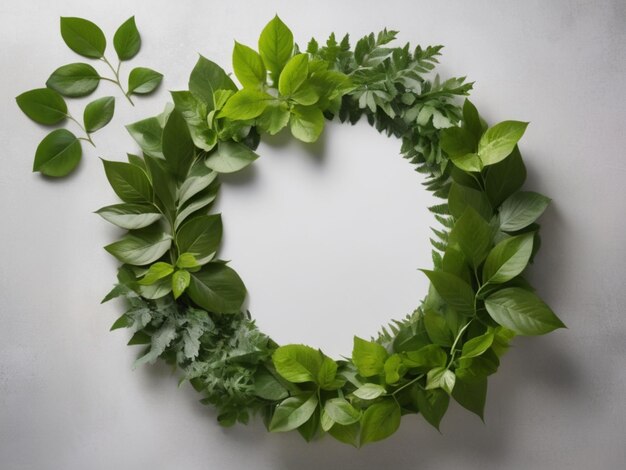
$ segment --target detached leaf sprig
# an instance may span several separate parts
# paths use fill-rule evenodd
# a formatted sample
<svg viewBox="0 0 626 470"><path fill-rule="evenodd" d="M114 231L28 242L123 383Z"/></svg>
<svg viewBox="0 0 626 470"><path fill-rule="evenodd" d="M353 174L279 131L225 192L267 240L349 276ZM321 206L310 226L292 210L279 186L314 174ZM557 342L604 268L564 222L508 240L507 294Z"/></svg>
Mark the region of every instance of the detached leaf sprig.
<svg viewBox="0 0 626 470"><path fill-rule="evenodd" d="M151 69L143 67L134 68L129 75L127 89L121 84L120 71L122 62L132 59L139 51L141 44L141 38L136 26L134 17L130 18L119 27L114 35L113 44L119 60L116 68L104 55L106 48L106 39L101 29L91 21L81 18L61 17L61 34L64 41L73 51L85 57L102 61L113 71L113 78L102 76L92 65L85 63L72 63L60 67L53 72L46 82L46 88L37 88L20 94L16 99L18 106L33 121L48 126L60 125L67 120L74 122L84 134L79 137L66 129L58 129L49 133L38 146L35 155L33 170L52 177L62 177L71 173L78 165L82 157L81 141L87 142L96 147L91 135L106 126L113 117L115 109L115 99L112 95L99 98L87 104L83 112L82 122L69 112L65 98L76 98L90 95L97 89L102 79L116 84L130 103L134 105L131 95L148 94L156 90L162 80L163 75Z"/></svg>

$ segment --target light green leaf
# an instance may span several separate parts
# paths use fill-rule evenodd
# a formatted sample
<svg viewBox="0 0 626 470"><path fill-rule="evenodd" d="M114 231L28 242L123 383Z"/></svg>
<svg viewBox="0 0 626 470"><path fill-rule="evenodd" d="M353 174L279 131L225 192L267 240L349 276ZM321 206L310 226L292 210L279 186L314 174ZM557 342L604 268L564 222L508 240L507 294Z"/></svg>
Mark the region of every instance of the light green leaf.
<svg viewBox="0 0 626 470"><path fill-rule="evenodd" d="M378 398L386 393L386 389L381 385L376 384L372 383L366 383L353 392L356 397L365 400L372 400Z"/></svg>
<svg viewBox="0 0 626 470"><path fill-rule="evenodd" d="M119 27L115 33L113 41L114 47L120 61L129 60L133 58L138 53L141 46L141 38L138 30L137 29L134 16L132 16Z"/></svg>
<svg viewBox="0 0 626 470"><path fill-rule="evenodd" d="M280 347L273 353L272 360L277 372L285 379L293 383L317 382L318 375L323 362L323 354L319 351L307 346L294 344Z"/></svg>
<svg viewBox="0 0 626 470"><path fill-rule="evenodd" d="M194 302L201 307L215 313L238 313L245 299L246 293L246 289L241 279L234 270L223 264L219 263L210 263L197 272L191 273L191 281L188 290L189 295Z"/></svg>
<svg viewBox="0 0 626 470"><path fill-rule="evenodd" d="M218 173L233 173L241 170L249 165L258 158L258 155L245 145L241 143L230 141L219 142L217 150L210 155L205 161L206 166Z"/></svg>
<svg viewBox="0 0 626 470"><path fill-rule="evenodd" d="M447 359L447 355L443 349L436 344L431 344L423 347L416 351L408 351L402 355L403 363L410 369L414 369L418 372L426 372L434 368L445 366Z"/></svg>
<svg viewBox="0 0 626 470"><path fill-rule="evenodd" d="M352 360L357 368L360 375L364 377L369 377L384 373L384 364L388 356L388 354L384 347L376 342L364 340L355 336L354 339L354 345L352 355Z"/></svg>
<svg viewBox="0 0 626 470"><path fill-rule="evenodd" d="M158 262L151 265L148 270L144 276L139 282L140 285L145 286L151 285L164 278L170 275L174 272L174 268L171 264L164 262Z"/></svg>
<svg viewBox="0 0 626 470"><path fill-rule="evenodd" d="M297 54L290 59L286 64L280 76L278 84L278 88L281 95L288 97L294 94L306 80L308 73L308 58L307 54Z"/></svg>
<svg viewBox="0 0 626 470"><path fill-rule="evenodd" d="M293 430L304 424L312 416L316 409L318 404L317 396L313 393L309 392L301 395L288 398L281 402L276 408L269 426L270 432L285 432Z"/></svg>
<svg viewBox="0 0 626 470"><path fill-rule="evenodd" d="M449 394L451 394L454 387L456 378L455 374L451 371L444 367L438 367L431 370L427 373L427 380L425 389L430 390L438 388L442 389Z"/></svg>
<svg viewBox="0 0 626 470"><path fill-rule="evenodd" d="M332 428L335 423L332 419L326 412L323 408L320 415L320 424L323 431L327 432Z"/></svg>
<svg viewBox="0 0 626 470"><path fill-rule="evenodd" d="M469 340L463 345L461 358L469 358L476 357L481 355L490 348L493 342L494 338L494 333L491 331L481 335L473 338Z"/></svg>
<svg viewBox="0 0 626 470"><path fill-rule="evenodd" d="M106 40L103 32L97 25L90 21L81 18L69 17L61 17L60 21L61 33L63 39L67 46L75 52L83 56L96 59L102 58L106 48Z"/></svg>
<svg viewBox="0 0 626 470"><path fill-rule="evenodd" d="M89 133L93 133L107 125L111 120L113 118L115 106L115 98L111 96L103 97L91 102L85 107L84 112L83 119L86 131Z"/></svg>
<svg viewBox="0 0 626 470"><path fill-rule="evenodd" d="M324 410L333 421L341 425L349 425L358 422L361 416L361 413L351 405L348 401L343 398L333 398L326 401L324 405Z"/></svg>
<svg viewBox="0 0 626 470"><path fill-rule="evenodd" d="M219 116L234 120L246 120L253 119L261 115L268 105L276 99L272 96L262 91L251 89L242 89L235 93L226 103Z"/></svg>
<svg viewBox="0 0 626 470"><path fill-rule="evenodd" d="M259 39L258 48L263 61L265 65L272 75L275 84L278 82L281 71L290 58L294 49L293 35L287 26L282 22L278 16L275 16L265 27L262 32Z"/></svg>
<svg viewBox="0 0 626 470"><path fill-rule="evenodd" d="M52 89L45 88L31 90L23 93L16 97L16 101L21 110L31 119L39 124L52 125L59 123L67 117L67 106L61 95Z"/></svg>
<svg viewBox="0 0 626 470"><path fill-rule="evenodd" d="M331 390L339 388L341 382L337 382L336 378L338 366L336 362L330 358L322 354L323 358L321 363L320 368L317 374L316 381L320 388L327 390Z"/></svg>
<svg viewBox="0 0 626 470"><path fill-rule="evenodd" d="M163 130L157 117L152 117L126 126L126 128L130 134L140 147L142 151L151 156L158 158L163 159L163 154L161 149L162 145L162 138Z"/></svg>
<svg viewBox="0 0 626 470"><path fill-rule="evenodd" d="M190 133L195 146L200 148L208 152L214 147L217 142L217 135L216 131L208 127L207 118L207 105L201 101L188 91L172 91L171 94L175 104L175 108L179 110L187 123L188 124Z"/></svg>
<svg viewBox="0 0 626 470"><path fill-rule="evenodd" d="M189 272L185 270L177 270L172 277L172 288L175 299L178 299L184 292L188 287L190 283L191 277Z"/></svg>
<svg viewBox="0 0 626 470"><path fill-rule="evenodd" d="M290 114L286 103L270 104L257 119L257 126L262 130L272 135L276 134L281 130L286 127L289 122Z"/></svg>
<svg viewBox="0 0 626 470"><path fill-rule="evenodd" d="M138 67L131 70L128 80L128 94L148 94L154 91L159 86L164 76L160 73L151 69L143 67Z"/></svg>
<svg viewBox="0 0 626 470"><path fill-rule="evenodd" d="M489 296L485 301L485 306L490 316L499 324L520 335L537 335L544 334L565 326L545 303L533 293L521 288L512 287L500 290Z"/></svg>
<svg viewBox="0 0 626 470"><path fill-rule="evenodd" d="M213 62L202 56L200 56L190 76L189 83L189 89L192 93L206 104L208 111L215 109L214 94L217 90L229 90L236 91L237 87L223 69Z"/></svg>
<svg viewBox="0 0 626 470"><path fill-rule="evenodd" d="M180 254L176 263L176 267L183 269L191 269L195 268L200 267L200 264L193 254L189 253Z"/></svg>
<svg viewBox="0 0 626 470"><path fill-rule="evenodd" d="M388 357L384 364L385 383L390 384L396 384L400 379L406 372L406 368L403 363L400 354L393 354Z"/></svg>
<svg viewBox="0 0 626 470"><path fill-rule="evenodd" d="M176 237L177 245L181 253L191 253L201 265L207 263L213 258L219 247L222 235L222 226L221 215L215 214L213 215L204 215L196 217L183 224L177 232Z"/></svg>
<svg viewBox="0 0 626 470"><path fill-rule="evenodd" d="M107 178L116 194L125 202L132 203L152 202L152 188L149 180L145 172L138 167L129 163L102 160Z"/></svg>
<svg viewBox="0 0 626 470"><path fill-rule="evenodd" d="M525 132L528 123L516 121L503 121L488 129L482 136L478 145L478 154L484 165L492 165L501 161L513 152L514 148Z"/></svg>
<svg viewBox="0 0 626 470"><path fill-rule="evenodd" d="M488 255L483 268L483 282L486 283L498 284L506 282L512 279L518 275L524 270L528 263L532 252L534 234L530 233L512 237L502 241L495 246Z"/></svg>
<svg viewBox="0 0 626 470"><path fill-rule="evenodd" d="M528 226L537 220L545 210L550 203L550 199L538 193L532 192L520 192L514 194L502 203L499 213L500 229L508 232L520 230Z"/></svg>
<svg viewBox="0 0 626 470"><path fill-rule="evenodd" d="M171 236L166 233L158 226L153 226L137 230L131 231L120 240L111 244L106 246L105 249L123 263L139 266L147 265L156 261L164 255L170 248L172 241Z"/></svg>
<svg viewBox="0 0 626 470"><path fill-rule="evenodd" d="M235 41L232 57L233 67L234 72L242 86L254 88L264 84L266 79L267 72L260 55L255 51L249 47Z"/></svg>
<svg viewBox="0 0 626 470"><path fill-rule="evenodd" d="M458 243L465 256L474 267L478 267L488 254L492 245L494 230L473 208L468 206L462 216L456 222L450 234L450 239L451 243Z"/></svg>
<svg viewBox="0 0 626 470"><path fill-rule="evenodd" d="M171 281L168 277L164 279L162 279L151 285L145 286L139 286L139 291L142 297L147 299L154 300L159 299L164 297L170 293L172 289Z"/></svg>
<svg viewBox="0 0 626 470"><path fill-rule="evenodd" d="M146 227L154 223L163 217L153 205L141 204L124 203L104 207L95 212L109 222L119 227L129 230L133 230Z"/></svg>
<svg viewBox="0 0 626 470"><path fill-rule="evenodd" d="M297 105L293 107L290 119L290 126L292 135L299 140L309 143L315 142L319 137L323 131L325 119L322 111L318 108L311 106L303 106Z"/></svg>
<svg viewBox="0 0 626 470"><path fill-rule="evenodd" d="M80 97L88 95L94 91L98 86L100 81L100 77L98 73L91 65L83 63L72 63L58 68L51 74L46 83L46 86L67 97Z"/></svg>
<svg viewBox="0 0 626 470"><path fill-rule="evenodd" d="M399 406L395 400L389 399L373 404L366 409L361 419L361 429L360 444L363 445L384 439L392 435L399 428L401 417L401 411Z"/></svg>
<svg viewBox="0 0 626 470"><path fill-rule="evenodd" d="M33 167L33 171L38 171L45 175L53 177L61 177L65 176L74 170L80 161L82 154L82 150L80 142L75 135L64 129L58 129L48 134L41 142L37 148Z"/></svg>
<svg viewBox="0 0 626 470"><path fill-rule="evenodd" d="M437 271L421 270L429 279L437 292L450 308L454 309L459 314L465 316L470 316L474 314L474 305L475 293L470 285L460 278L452 274L441 271Z"/></svg>
<svg viewBox="0 0 626 470"><path fill-rule="evenodd" d="M466 172L478 172L482 171L483 167L482 162L476 153L469 153L464 155L451 157L451 159L455 166Z"/></svg>

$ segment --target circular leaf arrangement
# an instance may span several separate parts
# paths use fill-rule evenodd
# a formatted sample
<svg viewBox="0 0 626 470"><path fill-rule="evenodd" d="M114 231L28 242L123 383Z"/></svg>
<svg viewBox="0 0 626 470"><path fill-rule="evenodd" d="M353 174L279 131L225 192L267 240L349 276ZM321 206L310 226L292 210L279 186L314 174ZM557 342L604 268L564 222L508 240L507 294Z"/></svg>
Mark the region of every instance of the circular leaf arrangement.
<svg viewBox="0 0 626 470"><path fill-rule="evenodd" d="M201 56L191 74L188 90L172 92L173 103L160 115L126 126L143 153L128 156L128 162L104 161L105 175L122 202L98 210L99 216L129 232L105 249L122 262L115 287L104 300L123 297L129 308L111 327L132 330L131 345L143 345L137 365L162 359L177 366L207 404L217 407L220 424L246 423L253 414L261 414L270 432L298 431L307 441L326 433L344 443L359 446L387 438L398 429L403 414L420 413L429 424L438 428L452 398L465 408L483 418L488 376L495 372L514 335L542 335L564 326L521 275L539 248L538 219L550 201L536 192L520 191L527 174L517 145L528 123L507 120L489 127L469 100L458 103L473 87L461 77L443 81L433 74L441 47L388 47L397 33L385 30L362 38L352 50L347 36L339 41L332 34L323 46L313 39L302 53L286 25L276 16L259 35L258 51L236 42L233 52L233 69L242 89L216 64ZM316 348L297 344L279 346L257 328L249 313L242 311L247 289L235 271L217 256L222 238L222 220L210 210L219 192L219 175L244 169L258 158L255 151L262 133L274 135L287 127L296 139L313 143L320 135L328 118L353 123L363 117L380 132L401 139L401 154L426 178L425 187L443 202L430 208L441 227L433 230L433 269L423 271L430 281L429 292L414 312L382 329L374 339L355 338L351 357L335 361ZM138 68L131 75L130 89L137 93L149 92L161 76ZM104 40L94 33L92 42L76 52L91 57L102 56ZM92 87L89 69L83 66L81 88L69 90L76 94ZM54 123L65 111L47 106L45 119ZM73 161L76 151L68 144L54 144ZM62 31L67 41L78 33L71 23ZM59 70L54 85L62 84L65 71ZM37 164L44 168L49 160L40 156Z"/></svg>

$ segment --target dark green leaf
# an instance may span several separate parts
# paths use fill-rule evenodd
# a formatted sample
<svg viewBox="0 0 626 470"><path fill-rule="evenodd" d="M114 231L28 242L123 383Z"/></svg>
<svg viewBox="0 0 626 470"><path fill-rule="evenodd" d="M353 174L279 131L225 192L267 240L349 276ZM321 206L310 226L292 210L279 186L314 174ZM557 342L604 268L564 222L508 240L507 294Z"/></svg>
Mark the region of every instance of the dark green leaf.
<svg viewBox="0 0 626 470"><path fill-rule="evenodd" d="M420 412L426 421L438 430L442 419L446 412L449 404L450 396L442 389L423 390L419 386L415 386L412 390L412 394L415 402Z"/></svg>
<svg viewBox="0 0 626 470"><path fill-rule="evenodd" d="M455 182L451 184L448 200L450 214L457 219L461 217L465 211L467 207L471 207L486 220L489 221L492 216L492 209L487 197L484 192L461 185Z"/></svg>
<svg viewBox="0 0 626 470"><path fill-rule="evenodd" d="M152 156L145 156L145 163L151 178L155 194L158 199L156 202L164 212L173 212L176 206L175 204L176 182L173 175L165 168L164 160L151 157Z"/></svg>
<svg viewBox="0 0 626 470"><path fill-rule="evenodd" d="M482 419L484 419L484 411L487 389L487 378L483 378L472 382L468 382L457 376L455 386L452 392L452 397L463 407L479 416Z"/></svg>
<svg viewBox="0 0 626 470"><path fill-rule="evenodd" d="M483 268L483 282L486 283L498 284L506 282L512 279L521 273L525 268L529 261L532 252L534 235L532 233L512 237L502 241L495 246L488 255Z"/></svg>
<svg viewBox="0 0 626 470"><path fill-rule="evenodd" d="M494 230L473 208L468 206L462 216L456 222L450 234L450 241L459 245L465 256L474 267L478 267L488 254L492 245Z"/></svg>
<svg viewBox="0 0 626 470"><path fill-rule="evenodd" d="M477 143L482 135L483 131L483 126L478 112L476 108L473 104L469 99L465 99L463 107L463 119L465 128L473 135Z"/></svg>
<svg viewBox="0 0 626 470"><path fill-rule="evenodd" d="M240 310L246 295L246 289L242 281L235 271L223 264L219 263L211 263L204 266L202 270L197 272L191 273L191 281L188 291L189 295L195 303L211 312L218 313L238 313Z"/></svg>
<svg viewBox="0 0 626 470"><path fill-rule="evenodd" d="M127 130L143 151L144 152L149 155L157 158L164 159L163 154L161 149L162 145L162 138L163 130L157 118L155 116L126 126Z"/></svg>
<svg viewBox="0 0 626 470"><path fill-rule="evenodd" d="M75 63L61 66L53 72L46 82L46 86L67 97L80 97L88 95L94 91L98 86L100 81L100 77L98 73L91 65L83 63Z"/></svg>
<svg viewBox="0 0 626 470"><path fill-rule="evenodd" d="M445 366L447 359L447 355L441 347L435 344L431 344L423 347L416 351L409 351L403 354L403 361L406 366L411 369L415 369L419 372L426 372L433 368Z"/></svg>
<svg viewBox="0 0 626 470"><path fill-rule="evenodd" d="M105 249L123 263L139 266L147 265L156 261L164 255L170 248L172 241L171 235L166 234L160 227L152 226L138 230L131 231L120 240L111 244L106 246Z"/></svg>
<svg viewBox="0 0 626 470"><path fill-rule="evenodd" d="M476 152L477 146L477 138L468 130L461 127L450 127L441 131L440 144L441 148L447 153L449 157L461 157L467 154L472 154ZM474 172L478 170L470 170Z"/></svg>
<svg viewBox="0 0 626 470"><path fill-rule="evenodd" d="M37 148L33 167L33 171L38 171L45 175L55 177L60 177L65 176L74 170L80 161L82 154L82 150L80 142L75 135L64 129L58 129L48 134L41 142Z"/></svg>
<svg viewBox="0 0 626 470"><path fill-rule="evenodd" d="M437 292L450 308L454 309L459 315L470 316L474 314L474 306L475 294L471 286L460 278L452 274L440 271L421 270L430 280Z"/></svg>
<svg viewBox="0 0 626 470"><path fill-rule="evenodd" d="M222 223L220 214L214 215L205 215L196 217L190 220L181 226L176 235L176 239L178 248L181 253L189 253L193 255L199 264L205 264L213 258L219 247L222 235Z"/></svg>
<svg viewBox="0 0 626 470"><path fill-rule="evenodd" d="M179 180L185 179L187 175L194 158L195 152L195 147L185 120L179 110L175 109L170 115L163 130L162 141L162 149L164 157L171 172L177 176Z"/></svg>
<svg viewBox="0 0 626 470"><path fill-rule="evenodd" d="M81 18L69 17L61 17L60 21L61 33L63 39L67 46L75 52L85 57L97 59L103 57L106 47L106 40L104 34L100 28L92 22Z"/></svg>
<svg viewBox="0 0 626 470"><path fill-rule="evenodd" d="M93 133L107 125L111 120L113 118L115 106L115 98L111 96L103 97L89 103L85 108L83 118L85 128L88 133Z"/></svg>
<svg viewBox="0 0 626 470"><path fill-rule="evenodd" d="M361 420L361 429L360 444L361 446L369 443L379 441L388 437L395 433L399 427L401 418L401 411L399 406L395 400L391 399L387 399L373 404L366 409Z"/></svg>
<svg viewBox="0 0 626 470"><path fill-rule="evenodd" d="M48 125L54 125L64 120L67 116L67 105L61 96L55 91L48 88L29 90L16 97L16 102L20 108L29 118L38 123Z"/></svg>
<svg viewBox="0 0 626 470"><path fill-rule="evenodd" d="M163 217L154 206L146 204L130 204L124 203L108 206L100 209L95 212L109 222L128 230L132 230L147 227Z"/></svg>
<svg viewBox="0 0 626 470"><path fill-rule="evenodd" d="M215 109L214 92L218 90L229 90L236 91L237 87L223 69L213 62L201 56L200 56L190 76L189 83L189 89L193 94L204 102L207 106L209 111Z"/></svg>
<svg viewBox="0 0 626 470"><path fill-rule="evenodd" d="M261 369L255 374L254 387L254 391L255 395L266 400L275 401L282 400L288 396L288 392L272 374L265 369Z"/></svg>
<svg viewBox="0 0 626 470"><path fill-rule="evenodd" d="M490 316L499 324L521 335L537 335L544 334L565 326L545 303L533 293L517 287L501 289L488 297L485 301L485 306Z"/></svg>
<svg viewBox="0 0 626 470"><path fill-rule="evenodd" d="M485 189L492 207L497 207L506 199L521 188L526 178L527 172L520 153L516 146L513 152L509 157L494 165L489 166L486 172L485 183Z"/></svg>
<svg viewBox="0 0 626 470"><path fill-rule="evenodd" d="M538 219L550 203L550 199L538 193L532 192L520 192L514 194L502 203L499 213L500 229L508 232L520 230L530 225Z"/></svg>
<svg viewBox="0 0 626 470"><path fill-rule="evenodd" d="M151 69L143 67L137 67L130 72L128 80L128 94L148 94L154 91L159 86L164 76L160 73Z"/></svg>
<svg viewBox="0 0 626 470"><path fill-rule="evenodd" d="M113 43L117 54L120 61L129 60L133 58L138 52L141 46L141 38L138 30L137 29L134 16L132 16L121 25L117 30L114 36Z"/></svg>
<svg viewBox="0 0 626 470"><path fill-rule="evenodd" d="M329 434L336 439L341 442L357 447L359 435L360 427L358 423L353 424L348 426L343 426L338 424L334 424L328 431Z"/></svg>
<svg viewBox="0 0 626 470"><path fill-rule="evenodd" d="M152 202L152 188L149 180L145 172L136 166L129 163L102 160L107 178L116 194L125 202L132 203Z"/></svg>

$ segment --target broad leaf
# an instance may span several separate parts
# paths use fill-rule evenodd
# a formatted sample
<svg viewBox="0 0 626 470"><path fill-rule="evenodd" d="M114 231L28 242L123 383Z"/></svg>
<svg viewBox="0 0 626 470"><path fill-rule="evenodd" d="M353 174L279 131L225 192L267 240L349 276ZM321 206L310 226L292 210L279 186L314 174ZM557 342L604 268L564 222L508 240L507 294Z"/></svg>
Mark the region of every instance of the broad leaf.
<svg viewBox="0 0 626 470"><path fill-rule="evenodd" d="M102 160L107 178L116 194L125 202L132 203L152 202L152 188L149 180L145 172L136 166L129 163Z"/></svg>
<svg viewBox="0 0 626 470"><path fill-rule="evenodd" d="M464 255L476 269L488 254L492 245L494 230L472 207L467 207L464 213L456 222L450 234L450 243L458 243Z"/></svg>
<svg viewBox="0 0 626 470"><path fill-rule="evenodd" d="M151 265L148 270L144 276L139 282L140 285L145 286L151 285L164 278L170 276L174 272L174 268L171 264L164 262L158 262Z"/></svg>
<svg viewBox="0 0 626 470"><path fill-rule="evenodd" d="M403 363L410 369L414 369L418 372L426 372L434 368L445 366L447 359L447 355L441 347L435 344L431 344L423 347L416 351L409 351L403 354Z"/></svg>
<svg viewBox="0 0 626 470"><path fill-rule="evenodd" d="M232 120L247 120L256 118L263 113L269 103L277 99L263 91L252 89L242 89L237 92L227 101L225 106L221 110L220 116L228 118Z"/></svg>
<svg viewBox="0 0 626 470"><path fill-rule="evenodd" d="M64 129L58 129L47 135L41 142L37 148L33 167L33 171L38 171L45 175L55 177L60 177L65 176L74 170L80 161L82 154L82 150L80 142L75 135Z"/></svg>
<svg viewBox="0 0 626 470"><path fill-rule="evenodd" d="M449 394L451 394L455 384L456 378L455 374L451 371L444 367L438 367L429 371L427 375L427 380L425 389L430 390L440 388Z"/></svg>
<svg viewBox="0 0 626 470"><path fill-rule="evenodd" d="M450 158L457 157L461 157L465 155L475 153L477 148L477 138L468 130L461 127L450 127L441 131L440 144L443 151L447 153Z"/></svg>
<svg viewBox="0 0 626 470"><path fill-rule="evenodd" d="M492 209L487 197L484 192L461 185L453 181L450 187L448 198L448 202L450 213L456 219L460 218L468 207L471 207L486 220L489 221L492 216Z"/></svg>
<svg viewBox="0 0 626 470"><path fill-rule="evenodd" d="M223 69L213 62L202 56L200 56L189 78L189 90L207 105L209 111L215 109L214 94L217 90L229 90L236 91L237 87Z"/></svg>
<svg viewBox="0 0 626 470"><path fill-rule="evenodd" d="M475 381L467 381L458 376L451 396L463 407L479 416L482 419L484 419L484 411L487 389L487 378L483 378Z"/></svg>
<svg viewBox="0 0 626 470"><path fill-rule="evenodd" d="M143 67L138 67L131 70L128 80L128 94L148 94L154 91L159 86L164 76L160 73L151 69Z"/></svg>
<svg viewBox="0 0 626 470"><path fill-rule="evenodd" d="M186 122L181 113L176 108L170 115L163 130L162 143L162 151L168 167L175 176L180 180L185 179L195 156L195 147Z"/></svg>
<svg viewBox="0 0 626 470"><path fill-rule="evenodd" d="M426 332L429 339L435 345L450 347L455 339L445 319L441 314L434 310L429 308L425 308L423 316L423 321ZM430 299L431 295L430 293L427 299ZM436 364L440 366L444 364Z"/></svg>
<svg viewBox="0 0 626 470"><path fill-rule="evenodd" d="M16 101L21 110L31 119L38 123L46 125L54 125L64 120L67 116L67 106L60 94L50 88L42 88L28 91L16 97Z"/></svg>
<svg viewBox="0 0 626 470"><path fill-rule="evenodd" d="M91 65L83 63L72 63L58 68L51 74L46 83L46 86L67 97L80 97L88 95L94 91L98 86L100 81L100 77L98 73Z"/></svg>
<svg viewBox="0 0 626 470"><path fill-rule="evenodd" d="M152 226L143 229L131 231L120 240L111 244L106 246L105 249L123 263L139 266L151 264L161 258L170 248L172 241L171 236L166 233L158 226Z"/></svg>
<svg viewBox="0 0 626 470"><path fill-rule="evenodd" d="M484 334L473 338L469 340L463 345L461 358L470 358L480 356L490 348L493 342L494 338L494 333L490 331L490 332Z"/></svg>
<svg viewBox="0 0 626 470"><path fill-rule="evenodd" d="M276 408L269 426L270 432L285 432L293 430L304 424L312 416L316 409L318 404L317 396L311 392L305 394L288 398L281 402Z"/></svg>
<svg viewBox="0 0 626 470"><path fill-rule="evenodd" d="M75 52L83 56L96 59L102 58L106 48L106 40L103 32L97 25L90 21L81 18L69 17L61 17L60 21L61 33L63 39L67 46Z"/></svg>
<svg viewBox="0 0 626 470"><path fill-rule="evenodd" d="M422 415L426 421L438 430L439 430L441 420L446 412L449 405L450 396L443 390L441 388L429 390L424 390L418 386L415 386L412 390L412 395L416 405Z"/></svg>
<svg viewBox="0 0 626 470"><path fill-rule="evenodd" d="M286 380L293 383L316 382L324 357L320 351L307 346L294 344L280 347L273 353L272 360L277 372Z"/></svg>
<svg viewBox="0 0 626 470"><path fill-rule="evenodd" d="M86 131L89 133L93 133L107 125L113 117L115 108L115 98L111 96L103 97L91 102L85 107L84 112L83 119Z"/></svg>
<svg viewBox="0 0 626 470"><path fill-rule="evenodd" d="M241 279L234 270L224 264L218 263L210 263L197 272L191 273L191 279L188 294L197 305L211 312L218 313L238 313L245 299L246 293L246 289Z"/></svg>
<svg viewBox="0 0 626 470"><path fill-rule="evenodd" d="M265 65L271 73L275 84L278 82L281 71L290 58L294 47L293 34L286 25L282 22L277 15L265 26L260 36L258 46L259 51Z"/></svg>
<svg viewBox="0 0 626 470"><path fill-rule="evenodd" d="M176 240L178 248L181 253L189 253L193 255L199 264L205 264L213 258L220 245L222 234L222 224L221 217L218 213L217 215L205 215L196 217L190 220L181 226L176 235Z"/></svg>
<svg viewBox="0 0 626 470"><path fill-rule="evenodd" d="M124 203L108 206L100 209L95 212L109 222L119 227L129 230L133 230L146 227L161 219L162 216L154 206L146 204L136 204Z"/></svg>
<svg viewBox="0 0 626 470"><path fill-rule="evenodd" d="M249 165L258 158L257 154L244 144L232 141L219 142L217 150L211 154L205 161L207 167L219 173L231 173L239 171Z"/></svg>
<svg viewBox="0 0 626 470"><path fill-rule="evenodd" d="M343 398L335 398L325 401L324 410L333 421L341 425L349 425L358 422L361 416L361 413L351 405L348 401Z"/></svg>
<svg viewBox="0 0 626 470"><path fill-rule="evenodd" d="M485 300L485 306L490 316L499 324L520 335L537 335L544 334L565 326L545 303L533 293L517 287L501 289L490 296Z"/></svg>
<svg viewBox="0 0 626 470"><path fill-rule="evenodd" d="M113 43L118 57L120 61L130 60L138 53L141 46L141 38L138 30L137 29L134 16L132 16L119 27L115 33Z"/></svg>
<svg viewBox="0 0 626 470"><path fill-rule="evenodd" d="M290 119L290 126L292 135L299 140L309 143L315 142L319 137L323 131L325 119L323 113L319 108L311 106L303 106L297 105L293 107Z"/></svg>
<svg viewBox="0 0 626 470"><path fill-rule="evenodd" d="M497 244L488 255L483 268L483 282L486 283L498 284L506 282L512 279L518 275L524 270L528 263L532 252L534 233L516 236L506 239Z"/></svg>
<svg viewBox="0 0 626 470"><path fill-rule="evenodd" d="M307 77L308 73L308 58L307 54L297 54L290 59L285 66L280 76L278 87L279 91L282 96L290 96L296 93Z"/></svg>
<svg viewBox="0 0 626 470"><path fill-rule="evenodd" d="M454 309L459 315L470 316L474 314L474 306L475 294L471 286L460 278L452 274L440 271L421 270L429 279L437 292L450 308Z"/></svg>
<svg viewBox="0 0 626 470"><path fill-rule="evenodd" d="M381 385L376 384L372 383L366 383L360 387L353 392L354 395L359 398L365 400L372 400L378 398L386 393L386 389Z"/></svg>
<svg viewBox="0 0 626 470"><path fill-rule="evenodd" d="M285 103L278 103L276 104L270 104L257 119L257 127L273 136L288 125L290 117L289 109Z"/></svg>
<svg viewBox="0 0 626 470"><path fill-rule="evenodd" d="M162 138L163 130L157 118L155 117L142 120L126 126L127 130L140 147L142 151L151 156L158 158L163 159L162 146Z"/></svg>
<svg viewBox="0 0 626 470"><path fill-rule="evenodd" d="M482 135L484 129L478 112L476 108L473 104L469 99L465 99L462 112L463 116L464 127L474 136L477 142Z"/></svg>
<svg viewBox="0 0 626 470"><path fill-rule="evenodd" d="M217 175L201 162L196 162L191 169L186 179L178 189L177 203L178 207L181 207L194 196L204 190L214 181Z"/></svg>
<svg viewBox="0 0 626 470"><path fill-rule="evenodd" d="M364 377L369 377L383 373L384 369L384 363L388 356L388 354L384 347L376 342L364 340L355 336L354 339L354 345L352 355L352 360L358 370L360 375Z"/></svg>
<svg viewBox="0 0 626 470"><path fill-rule="evenodd" d="M190 273L185 270L177 270L172 277L172 289L175 300L176 298L177 300L188 287L190 283Z"/></svg>
<svg viewBox="0 0 626 470"><path fill-rule="evenodd" d="M478 153L484 165L492 165L499 162L512 153L514 148L525 132L528 123L516 121L503 121L488 129L482 136L478 145Z"/></svg>
<svg viewBox="0 0 626 470"><path fill-rule="evenodd" d="M485 190L492 206L497 207L506 199L520 189L525 181L527 173L520 152L516 147L511 155L502 161L487 168L485 180Z"/></svg>
<svg viewBox="0 0 626 470"><path fill-rule="evenodd" d="M266 369L262 368L255 374L254 381L254 391L255 395L266 400L275 401L281 400L287 397L288 393L284 386L269 372Z"/></svg>
<svg viewBox="0 0 626 470"><path fill-rule="evenodd" d="M550 199L538 193L532 192L517 192L502 203L499 213L500 229L508 232L520 230L528 226L537 220L542 214L550 203Z"/></svg>
<svg viewBox="0 0 626 470"><path fill-rule="evenodd" d="M260 55L255 51L249 47L235 41L232 57L233 67L234 72L242 86L253 88L261 86L265 83L267 72Z"/></svg>
<svg viewBox="0 0 626 470"><path fill-rule="evenodd" d="M365 411L361 420L361 429L360 444L363 445L385 439L395 433L399 427L401 418L401 411L399 406L395 400L387 399L386 400L372 404Z"/></svg>

